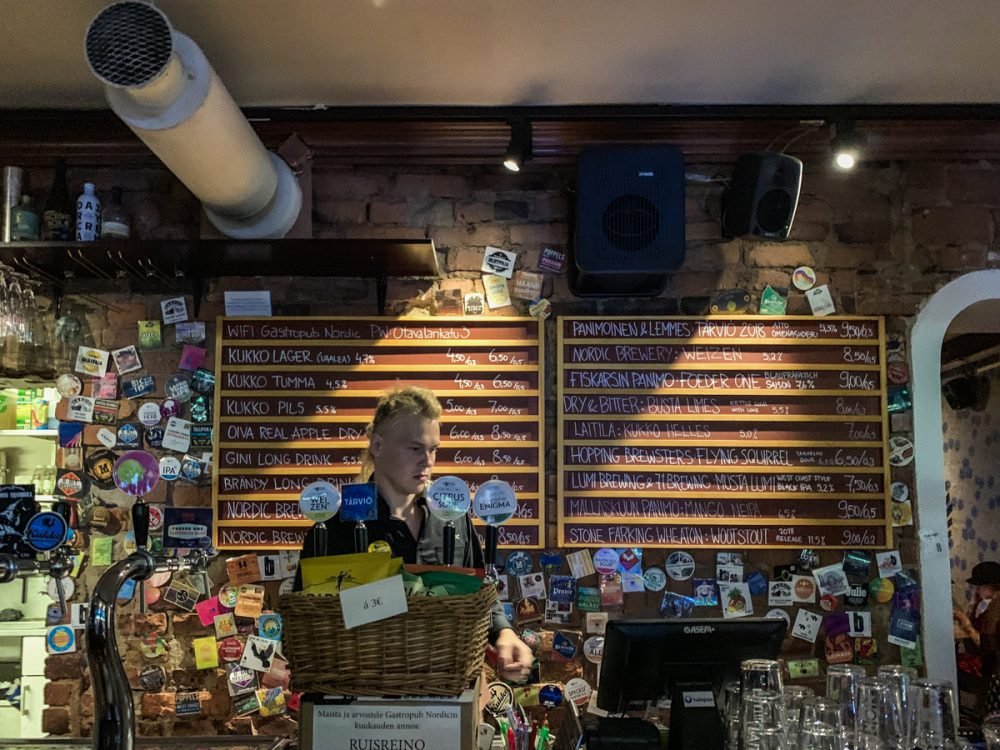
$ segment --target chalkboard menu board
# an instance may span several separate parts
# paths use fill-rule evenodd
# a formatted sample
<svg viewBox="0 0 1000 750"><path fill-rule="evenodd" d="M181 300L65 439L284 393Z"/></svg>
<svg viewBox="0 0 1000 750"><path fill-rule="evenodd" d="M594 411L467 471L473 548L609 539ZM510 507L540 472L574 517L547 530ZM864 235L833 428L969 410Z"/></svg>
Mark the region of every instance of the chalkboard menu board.
<svg viewBox="0 0 1000 750"><path fill-rule="evenodd" d="M827 548L884 548L891 546L883 318L742 316L729 318L646 317L640 318L558 317L558 537L560 546Z"/></svg>
<svg viewBox="0 0 1000 750"><path fill-rule="evenodd" d="M378 399L386 390L406 384L431 388L442 402L441 441L434 474L462 476L474 493L481 483L497 477L511 483L519 499L518 515L500 529L499 546L536 548L545 543L542 460L543 391L540 385L543 356L542 330L533 318L497 317L397 318L223 318L218 319L216 350L215 443L213 494L215 513L214 543L218 549L298 549L311 523L298 512L298 497L305 486L320 479L338 485L356 480L362 449L368 445L364 433Z"/></svg>

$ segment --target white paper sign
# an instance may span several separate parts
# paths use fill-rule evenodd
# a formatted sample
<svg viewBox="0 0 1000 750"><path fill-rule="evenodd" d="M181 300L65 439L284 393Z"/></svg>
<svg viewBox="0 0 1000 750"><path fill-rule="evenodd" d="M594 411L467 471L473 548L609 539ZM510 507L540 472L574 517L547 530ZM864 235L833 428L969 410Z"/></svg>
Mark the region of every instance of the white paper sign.
<svg viewBox="0 0 1000 750"><path fill-rule="evenodd" d="M791 582L787 581L780 580L769 582L768 602L768 606L774 607L791 605L793 601L792 586Z"/></svg>
<svg viewBox="0 0 1000 750"><path fill-rule="evenodd" d="M161 301L161 312L163 323L168 324L174 324L180 322L188 321L188 313L186 305L186 301L184 297L177 297Z"/></svg>
<svg viewBox="0 0 1000 750"><path fill-rule="evenodd" d="M579 579L596 573L589 550L580 550L567 555L567 561L570 567L571 572L575 579Z"/></svg>
<svg viewBox="0 0 1000 750"><path fill-rule="evenodd" d="M902 571L901 558L900 554L898 550L892 550L892 551L876 553L876 564L880 578L888 578L894 576Z"/></svg>
<svg viewBox="0 0 1000 750"><path fill-rule="evenodd" d="M369 699L364 699L364 705L316 705L313 710L313 736L317 747L321 746L328 750L354 750L361 747L380 748L411 747L436 748L459 748L463 746L463 725L460 704L431 703L431 699L422 699L418 705L391 705L381 706Z"/></svg>
<svg viewBox="0 0 1000 750"><path fill-rule="evenodd" d="M344 590L340 592L345 628L350 629L358 626L388 618L405 613L408 609L401 575L397 575L371 583Z"/></svg>
<svg viewBox="0 0 1000 750"><path fill-rule="evenodd" d="M499 275L508 279L512 278L513 272L517 257L516 253L492 246L486 246L485 250L483 263L481 269L483 273Z"/></svg>
<svg viewBox="0 0 1000 750"><path fill-rule="evenodd" d="M191 437L191 422L177 417L170 417L167 424L162 440L162 447L165 449L185 453L189 450Z"/></svg>
<svg viewBox="0 0 1000 750"><path fill-rule="evenodd" d="M521 594L521 598L534 597L544 599L547 595L545 586L544 575L541 573L530 573L518 576L518 581Z"/></svg>
<svg viewBox="0 0 1000 750"><path fill-rule="evenodd" d="M622 577L622 588L624 593L637 593L645 591L645 583L642 575L633 573L625 573Z"/></svg>
<svg viewBox="0 0 1000 750"><path fill-rule="evenodd" d="M811 643L815 643L822 623L822 616L804 609L799 609L796 618L791 635L796 638L807 641Z"/></svg>
<svg viewBox="0 0 1000 750"><path fill-rule="evenodd" d="M271 298L269 289L259 291L224 291L225 305L225 312L227 316L269 317L272 315Z"/></svg>
<svg viewBox="0 0 1000 750"><path fill-rule="evenodd" d="M808 292L804 292L814 316L825 316L835 313L836 309L827 284L812 288Z"/></svg>
<svg viewBox="0 0 1000 750"><path fill-rule="evenodd" d="M871 637L871 612L867 611L853 611L848 613L849 621L849 635L853 637Z"/></svg>

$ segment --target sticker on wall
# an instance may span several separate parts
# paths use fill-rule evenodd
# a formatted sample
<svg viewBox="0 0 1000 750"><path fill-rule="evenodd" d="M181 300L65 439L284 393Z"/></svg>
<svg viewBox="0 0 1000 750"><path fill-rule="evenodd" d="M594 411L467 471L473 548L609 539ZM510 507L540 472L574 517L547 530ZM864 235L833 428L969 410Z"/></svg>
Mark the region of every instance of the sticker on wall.
<svg viewBox="0 0 1000 750"><path fill-rule="evenodd" d="M909 380L909 371L905 362L901 361L889 361L886 367L886 374L889 382L898 385L905 385Z"/></svg>
<svg viewBox="0 0 1000 750"><path fill-rule="evenodd" d="M768 599L768 605L774 607L790 606L793 602L792 582L781 580L769 582Z"/></svg>
<svg viewBox="0 0 1000 750"><path fill-rule="evenodd" d="M537 320L545 320L549 318L551 314L552 308L551 302L547 299L543 298L535 301L529 305L528 309L529 315Z"/></svg>
<svg viewBox="0 0 1000 750"><path fill-rule="evenodd" d="M849 629L849 635L853 637L870 637L872 634L872 617L871 612L865 611L853 611L848 613L847 612Z"/></svg>
<svg viewBox="0 0 1000 750"><path fill-rule="evenodd" d="M517 257L516 253L492 246L486 246L481 271L487 274L495 274L510 280L513 275Z"/></svg>
<svg viewBox="0 0 1000 750"><path fill-rule="evenodd" d="M784 315L787 309L787 290L777 288L767 285L762 293L758 311L762 315Z"/></svg>
<svg viewBox="0 0 1000 750"><path fill-rule="evenodd" d="M121 385L123 397L127 399L135 399L153 392L156 388L155 383L155 377L151 375L142 375L127 380L123 380Z"/></svg>
<svg viewBox="0 0 1000 750"><path fill-rule="evenodd" d="M508 555L506 561L506 572L511 575L519 576L531 572L533 567L533 559L529 553L521 551L517 551Z"/></svg>
<svg viewBox="0 0 1000 750"><path fill-rule="evenodd" d="M534 272L521 270L516 272L513 277L513 296L519 299L526 300L535 300L541 297L544 279L542 275Z"/></svg>
<svg viewBox="0 0 1000 750"><path fill-rule="evenodd" d="M908 465L914 460L914 447L912 441L904 436L896 435L890 437L888 442L889 452L889 461L892 466L900 467Z"/></svg>
<svg viewBox="0 0 1000 750"><path fill-rule="evenodd" d="M713 607L719 604L716 579L694 578L693 585L695 606L700 607Z"/></svg>
<svg viewBox="0 0 1000 750"><path fill-rule="evenodd" d="M805 292L805 296L810 306L813 315L820 317L833 314L837 311L827 284L824 284L813 288Z"/></svg>
<svg viewBox="0 0 1000 750"><path fill-rule="evenodd" d="M465 315L482 315L485 310L485 299L483 294L478 292L469 292L464 295L463 302L463 311Z"/></svg>
<svg viewBox="0 0 1000 750"><path fill-rule="evenodd" d="M602 574L610 574L618 570L619 560L619 555L613 548L600 548L593 554L593 564L596 571Z"/></svg>
<svg viewBox="0 0 1000 750"><path fill-rule="evenodd" d="M814 603L816 600L816 585L814 580L811 576L797 575L792 575L792 590L794 603Z"/></svg>
<svg viewBox="0 0 1000 750"><path fill-rule="evenodd" d="M593 564L592 558L590 554L587 550L579 550L568 554L566 558L570 568L571 574L577 579L583 578L596 573L596 569Z"/></svg>
<svg viewBox="0 0 1000 750"><path fill-rule="evenodd" d="M801 291L807 291L811 289L816 285L817 277L815 270L808 266L799 266L792 273L792 283L795 288Z"/></svg>
<svg viewBox="0 0 1000 750"><path fill-rule="evenodd" d="M161 316L164 324L174 324L180 322L184 322L188 320L188 314L185 297L176 297L162 300L160 304L161 308Z"/></svg>
<svg viewBox="0 0 1000 750"><path fill-rule="evenodd" d="M93 417L95 402L94 398L83 396L74 396L69 399L67 409L67 419L71 421L90 423L93 421Z"/></svg>
<svg viewBox="0 0 1000 750"><path fill-rule="evenodd" d="M891 550L889 551L876 553L876 561L878 572L880 578L889 578L902 571L901 558L898 550Z"/></svg>
<svg viewBox="0 0 1000 750"><path fill-rule="evenodd" d="M724 619L751 616L753 613L753 604L748 584L744 583L725 583L719 582L719 595Z"/></svg>
<svg viewBox="0 0 1000 750"><path fill-rule="evenodd" d="M487 274L482 277L487 303L490 309L496 309L512 305L506 278L497 275Z"/></svg>
<svg viewBox="0 0 1000 750"><path fill-rule="evenodd" d="M666 572L669 577L676 581L682 581L690 579L694 573L695 565L693 556L689 553L684 551L676 551L669 554L666 561Z"/></svg>
<svg viewBox="0 0 1000 750"><path fill-rule="evenodd" d="M516 622L519 626L532 623L541 622L543 618L543 611L540 603L536 598L527 597L519 600L515 606L515 612Z"/></svg>
<svg viewBox="0 0 1000 750"><path fill-rule="evenodd" d="M693 617L695 605L693 598L672 592L665 591L659 609L659 613L661 617L669 619L684 619Z"/></svg>
<svg viewBox="0 0 1000 750"><path fill-rule="evenodd" d="M842 563L837 563L813 570L813 576L820 591L821 595L834 597L846 594L849 588L849 583L846 574L843 569Z"/></svg>
<svg viewBox="0 0 1000 750"><path fill-rule="evenodd" d="M540 573L530 573L517 576L520 591L522 597L534 597L540 599L546 598L547 594L545 588L544 574Z"/></svg>
<svg viewBox="0 0 1000 750"><path fill-rule="evenodd" d="M64 625L57 625L47 630L46 635L46 649L49 654L56 654L71 653L77 651L77 643L75 632L71 627Z"/></svg>
<svg viewBox="0 0 1000 750"><path fill-rule="evenodd" d="M87 346L79 346L75 364L74 370L79 373L90 376L102 376L106 372L111 352Z"/></svg>
<svg viewBox="0 0 1000 750"><path fill-rule="evenodd" d="M206 325L204 321L178 322L175 327L175 339L177 344L200 344L204 342L206 338Z"/></svg>
<svg viewBox="0 0 1000 750"><path fill-rule="evenodd" d="M657 592L664 590L667 583L667 575L661 568L653 566L646 569L643 573L643 580L645 588L650 591Z"/></svg>
<svg viewBox="0 0 1000 750"><path fill-rule="evenodd" d="M141 689L147 692L159 692L164 687L166 679L165 669L161 666L157 665L146 665L139 671L138 678L138 683Z"/></svg>
<svg viewBox="0 0 1000 750"><path fill-rule="evenodd" d="M712 300L709 309L711 314L734 314L745 313L749 310L752 299L750 293L742 289L732 289L719 292Z"/></svg>
<svg viewBox="0 0 1000 750"><path fill-rule="evenodd" d="M790 660L785 663L791 679L798 679L810 677L818 677L820 673L820 665L818 659L808 659L804 660Z"/></svg>
<svg viewBox="0 0 1000 750"><path fill-rule="evenodd" d="M564 687L565 697L579 707L585 706L588 702L593 691L589 683L579 677L575 677L567 681Z"/></svg>
<svg viewBox="0 0 1000 750"><path fill-rule="evenodd" d="M889 414L894 414L906 412L912 409L912 398L908 386L890 386L887 391L887 410Z"/></svg>
<svg viewBox="0 0 1000 750"><path fill-rule="evenodd" d="M130 345L119 349L112 350L111 354L117 370L119 374L125 374L142 369L142 363L135 345Z"/></svg>
<svg viewBox="0 0 1000 750"><path fill-rule="evenodd" d="M822 616L804 609L799 609L791 633L792 637L798 638L812 643L816 642L822 622Z"/></svg>
<svg viewBox="0 0 1000 750"><path fill-rule="evenodd" d="M537 263L537 269L544 273L561 273L565 270L567 261L567 254L551 247L543 247L539 255Z"/></svg>
<svg viewBox="0 0 1000 750"><path fill-rule="evenodd" d="M603 658L604 640L604 636L592 636L584 641L583 648L584 657L590 662L594 664L600 664Z"/></svg>
<svg viewBox="0 0 1000 750"><path fill-rule="evenodd" d="M60 375L56 382L56 389L61 396L68 398L75 396L80 395L82 391L82 383L79 377L71 373L65 373Z"/></svg>
<svg viewBox="0 0 1000 750"><path fill-rule="evenodd" d="M912 505L908 497L904 502L891 501L891 511L892 525L895 527L913 526L913 514Z"/></svg>
<svg viewBox="0 0 1000 750"><path fill-rule="evenodd" d="M868 588L872 599L876 602L882 604L888 603L892 599L895 589L894 583L891 578L875 578L869 583Z"/></svg>

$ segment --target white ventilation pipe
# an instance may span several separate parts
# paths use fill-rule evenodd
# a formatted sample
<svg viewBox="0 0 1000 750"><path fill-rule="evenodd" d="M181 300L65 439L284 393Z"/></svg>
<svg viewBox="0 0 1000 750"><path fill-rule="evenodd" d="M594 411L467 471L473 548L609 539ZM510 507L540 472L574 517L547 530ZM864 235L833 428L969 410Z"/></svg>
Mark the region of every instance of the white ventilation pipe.
<svg viewBox="0 0 1000 750"><path fill-rule="evenodd" d="M190 38L173 29L163 13L145 1L128 0L108 6L91 23L86 34L86 57L92 72L104 83L109 106L203 204L210 221L226 236L238 239L282 238L295 223L302 205L302 193L290 168L278 155L268 152L199 48Z"/></svg>

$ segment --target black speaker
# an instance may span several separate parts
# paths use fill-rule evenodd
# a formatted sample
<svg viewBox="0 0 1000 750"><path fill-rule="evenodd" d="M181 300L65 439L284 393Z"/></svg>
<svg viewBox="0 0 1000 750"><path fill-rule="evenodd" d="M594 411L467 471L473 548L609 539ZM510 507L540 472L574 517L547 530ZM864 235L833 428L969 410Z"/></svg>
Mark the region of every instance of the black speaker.
<svg viewBox="0 0 1000 750"><path fill-rule="evenodd" d="M973 376L961 376L948 381L942 384L942 392L950 408L955 411L966 409L971 409L975 411L984 411L989 402L990 392L990 381L987 377L980 375Z"/></svg>
<svg viewBox="0 0 1000 750"><path fill-rule="evenodd" d="M589 149L580 153L577 164L577 194L574 237L571 245L570 282L573 292L580 296L656 296L664 290L669 272L680 266L684 258L685 229L684 198L684 161L680 150L669 146L609 146Z"/></svg>
<svg viewBox="0 0 1000 750"><path fill-rule="evenodd" d="M796 158L774 152L759 152L741 155L737 161L729 188L723 197L722 232L724 236L754 235L767 238L786 238L791 228L800 193L802 173L802 162Z"/></svg>

